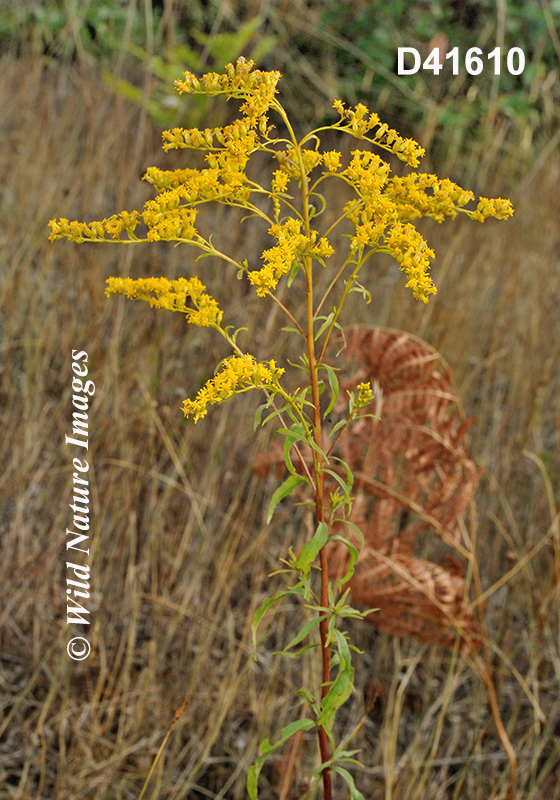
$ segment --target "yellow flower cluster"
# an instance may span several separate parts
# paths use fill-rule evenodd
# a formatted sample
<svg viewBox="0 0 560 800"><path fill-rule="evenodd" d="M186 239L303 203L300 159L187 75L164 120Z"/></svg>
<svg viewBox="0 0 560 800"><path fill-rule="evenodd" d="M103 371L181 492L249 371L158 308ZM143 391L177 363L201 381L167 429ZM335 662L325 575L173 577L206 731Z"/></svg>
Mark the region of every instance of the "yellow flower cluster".
<svg viewBox="0 0 560 800"><path fill-rule="evenodd" d="M413 173L404 177L394 176L390 178L390 166L374 153L357 150L353 152L349 166L337 174L356 191L359 201L353 201L345 206L346 215L355 224L356 232L352 240L352 249L368 246L391 253L408 276L407 286L411 288L415 298L428 303L428 296L437 292L429 276L430 260L434 254L417 230L407 223L415 219L426 216L442 223L446 217L454 218L461 210L472 218L482 221L489 215L503 220L513 213L510 201L501 199L491 200L482 197L475 212L463 208L475 198L472 192L464 190L448 179L440 179L434 175ZM361 125L367 125L360 115Z"/></svg>
<svg viewBox="0 0 560 800"><path fill-rule="evenodd" d="M367 204L379 197L390 173L390 166L376 154L367 151L355 150L352 154L352 158L348 167L339 174L352 186L363 201Z"/></svg>
<svg viewBox="0 0 560 800"><path fill-rule="evenodd" d="M288 185L290 178L289 174L281 169L279 169L273 172L272 191L277 194L285 191Z"/></svg>
<svg viewBox="0 0 560 800"><path fill-rule="evenodd" d="M257 137L255 129L255 122L247 118L243 117L222 128L208 128L201 131L196 128L186 129L178 127L163 132L162 136L164 140L163 149L167 152L172 149L193 149L213 151L217 151L222 147L228 147L233 150L242 146L243 150L249 150L257 144Z"/></svg>
<svg viewBox="0 0 560 800"><path fill-rule="evenodd" d="M484 223L485 218L492 217L501 220L505 219L513 215L513 208L510 200L501 198L490 199L481 197L480 196L476 211L470 213L470 217Z"/></svg>
<svg viewBox="0 0 560 800"><path fill-rule="evenodd" d="M337 151L328 151L323 154L323 161L324 165L330 173L335 173L339 169L340 165L341 153Z"/></svg>
<svg viewBox="0 0 560 800"><path fill-rule="evenodd" d="M357 385L358 392L358 396L356 404L356 408L360 409L368 405L372 400L374 395L372 389L370 382L363 382Z"/></svg>
<svg viewBox="0 0 560 800"><path fill-rule="evenodd" d="M429 294L436 294L436 289L429 276L429 258L434 255L418 232L410 225L404 225L403 221L427 214L436 207L434 199L425 197L415 188L416 174L403 179L399 178L389 179L390 166L374 153L357 150L353 152L349 166L339 174L357 193L360 202L350 202L345 208L348 218L355 224L356 232L352 240L352 249L368 246L384 250L393 255L408 278L407 286L412 289L413 296L427 303Z"/></svg>
<svg viewBox="0 0 560 800"><path fill-rule="evenodd" d="M396 155L402 161L413 167L417 167L420 160L425 154L425 150L414 140L401 137L398 132L381 123L377 114L369 112L366 106L359 104L353 109L345 109L344 105L341 100L336 100L332 106L340 113L340 120L333 126L346 131L358 138L369 141ZM373 128L378 128L372 138L367 135Z"/></svg>
<svg viewBox="0 0 560 800"><path fill-rule="evenodd" d="M254 69L254 61L239 57L235 66L231 64L226 65L225 74L207 73L200 79L190 72L184 72L184 80L178 80L173 83L179 93L214 95L222 94L231 98L246 98L246 102L241 110L250 119L256 119L262 117L267 111L275 97L277 84L282 74L276 71L266 72Z"/></svg>
<svg viewBox="0 0 560 800"><path fill-rule="evenodd" d="M260 148L259 131L266 139L269 129L266 114L275 96L280 73L254 70L254 62L239 57L236 65L227 64L225 74L207 73L200 80L187 71L184 75L184 80L175 81L175 87L180 93L216 95L223 94L230 98L241 98L245 100L241 108L243 117L222 128L185 130L179 127L163 133L165 152L177 148L190 148L208 151L206 160L211 170L217 171L214 180L219 177L227 190L215 188L213 194L207 194L205 198L220 201L226 198L241 201L248 198L250 192L241 188L246 181L244 170L251 154ZM201 183L205 180L201 172ZM195 178L190 175L191 184Z"/></svg>
<svg viewBox="0 0 560 800"><path fill-rule="evenodd" d="M208 180L212 180L216 185L214 192L204 199L220 200L222 196L237 190L247 181L244 171L250 156L260 147L258 135L246 118L236 121L222 129L206 129L203 133L196 129L188 130L177 128L163 133L164 143L163 147L167 152L171 149L186 148L208 150L206 160L211 170L176 171L176 173L186 173L192 192L199 180L203 187ZM215 136L222 146L214 146L213 138ZM218 179L222 180L225 190L220 190Z"/></svg>
<svg viewBox="0 0 560 800"><path fill-rule="evenodd" d="M242 356L232 356L224 361L221 371L213 378L207 381L194 400L186 399L183 403L182 409L186 417L193 416L195 424L207 414L207 408L212 405L221 403L237 394L253 389L266 389L274 391L278 388L278 380L285 371L281 368L277 368L274 360L269 361L267 365L259 362L249 353Z"/></svg>
<svg viewBox="0 0 560 800"><path fill-rule="evenodd" d="M429 259L434 257L434 251L429 248L420 233L410 224L396 223L391 227L390 231L385 237L385 246L399 264L401 270L406 273L408 280L405 287L411 288L414 298L427 303L430 295L436 294L437 290L428 273L430 267Z"/></svg>
<svg viewBox="0 0 560 800"><path fill-rule="evenodd" d="M125 212L99 222L86 223L70 222L66 219L52 220L49 224L51 228L50 240L67 238L74 242L119 240L124 230L129 240L135 242L165 240L192 241L197 235L194 225L196 212L188 207L197 202L215 201L229 203L242 203L250 197L245 170L250 155L260 147L258 131L266 137L268 132L266 113L275 96L280 73L253 70L254 62L239 58L236 66L227 65L225 75L207 74L200 81L189 73L185 73L185 80L175 82L179 92L220 94L246 99L241 108L244 116L223 128L185 130L179 127L163 133L164 149L189 148L206 150L209 168L201 170L192 169L169 171L149 168L144 178L162 194L146 203L142 214ZM141 217L148 228L147 239L140 238L133 233Z"/></svg>
<svg viewBox="0 0 560 800"><path fill-rule="evenodd" d="M143 179L150 183L159 191L163 191L174 188L182 199L189 205L202 201L233 202L240 202L249 195L245 186L245 176L242 171L236 170L225 172L218 169L180 169L169 171L153 167L149 167Z"/></svg>
<svg viewBox="0 0 560 800"><path fill-rule="evenodd" d="M161 193L157 198L147 201L144 205L143 219L149 230L147 236L148 241L170 240L191 240L195 238L196 234L194 223L197 214L196 210L190 209L180 205L183 193L181 187Z"/></svg>
<svg viewBox="0 0 560 800"><path fill-rule="evenodd" d="M291 147L284 151L280 151L275 154L280 163L280 170L287 173L290 178L301 179L301 170L297 154L295 148ZM305 175L308 175L323 159L323 155L319 151L307 149L301 149L301 156Z"/></svg>
<svg viewBox="0 0 560 800"><path fill-rule="evenodd" d="M386 194L395 204L400 219L404 221L412 220L419 217L427 216L439 222L443 222L445 217L455 218L459 209L474 199L473 193L462 189L451 181L447 179L440 180L437 176L428 174L412 174L404 177L394 176L386 188ZM431 190L431 194L427 194L427 189Z"/></svg>
<svg viewBox="0 0 560 800"><path fill-rule="evenodd" d="M211 201L248 207L252 191L267 194L272 200L277 219L290 180L303 181L320 164L325 170L319 181L329 176L340 178L356 192L358 198L345 206L345 215L356 227L351 242L351 252L368 247L393 254L406 275L414 296L426 302L435 289L429 276L430 259L434 255L420 235L409 223L425 215L441 223L446 217L454 218L460 210L480 222L490 216L503 220L514 212L508 200L480 198L475 210L466 208L475 196L448 180L425 174L391 176L390 166L376 153L355 149L347 168L341 167L341 153L283 144L270 139L267 113L271 108L285 115L275 98L280 73L255 70L253 62L240 58L236 65L228 64L223 75L209 73L199 79L187 71L183 80L174 82L178 91L192 94L221 95L242 100L242 116L225 127L185 130L179 127L163 133L164 149L189 148L205 151L206 168L167 170L150 167L144 177L156 190L156 197L146 202L142 211L124 212L98 222L84 223L52 219L50 240L67 238L74 242L93 241L177 241L201 246L208 252L212 246L197 233L195 204ZM263 266L260 270L244 271L260 297L275 289L281 277L289 273L294 263L307 257L322 259L334 254L330 244L315 231L303 230L300 219L290 218L268 230L278 243L262 254ZM392 152L412 167L416 167L424 151L415 141L403 138L383 123L361 103L350 109L338 100L333 103L341 118L331 127ZM280 167L274 171L269 191L249 180L246 174L248 160L256 150L274 152ZM147 228L146 238L141 238L135 230L142 221Z"/></svg>
<svg viewBox="0 0 560 800"><path fill-rule="evenodd" d="M278 245L263 252L262 257L265 263L261 270L249 271L248 276L250 283L256 287L257 296L263 297L271 290L276 288L278 282L283 275L288 274L295 259L304 252L310 242L309 238L301 233L301 222L289 217L284 224L276 224L269 229L269 233L277 239Z"/></svg>
<svg viewBox="0 0 560 800"><path fill-rule="evenodd" d="M372 200L359 214L355 212L348 215L355 222L356 230L356 234L352 241L352 249L355 250L358 245L376 247L390 222L395 217L394 208L390 201L383 197L379 197Z"/></svg>
<svg viewBox="0 0 560 800"><path fill-rule="evenodd" d="M49 240L66 238L77 243L88 241L96 242L119 241L123 230L128 236L128 240L133 242L167 240L178 241L193 240L198 236L194 224L197 212L182 205L181 201L185 193L184 187L180 187L161 193L157 198L147 201L144 205L144 210L141 215L137 211L120 213L102 221L87 223L71 222L63 218L48 222L51 229ZM146 240L138 238L134 232L140 221L140 215L148 228Z"/></svg>
<svg viewBox="0 0 560 800"><path fill-rule="evenodd" d="M219 327L223 314L219 308L216 300L204 292L205 287L198 278L170 280L162 277L158 278L137 279L112 277L107 280L106 295L118 294L133 299L139 299L148 302L151 307L186 313L188 322L199 327ZM196 308L187 307L186 302L189 297Z"/></svg>
<svg viewBox="0 0 560 800"><path fill-rule="evenodd" d="M127 233L129 240L137 240L134 231L139 222L140 214L136 211L129 213L124 211L119 214L103 220L102 222L82 223L75 221L70 222L65 218L50 221L48 226L52 229L48 239L52 242L58 239L66 238L71 241L78 243L89 241L98 242L102 241L119 240L123 230Z"/></svg>
<svg viewBox="0 0 560 800"><path fill-rule="evenodd" d="M333 255L334 251L326 237L321 237L316 245L317 233L312 230L309 237L301 233L301 221L289 218L282 224L276 224L269 229L269 233L277 239L278 245L263 252L262 257L265 263L261 269L248 272L248 278L251 284L255 286L257 295L262 297L275 288L282 276L288 274L295 260L306 253L318 258L325 258Z"/></svg>
<svg viewBox="0 0 560 800"><path fill-rule="evenodd" d="M319 258L324 258L332 256L335 252L331 245L326 237L321 237L318 244L311 247L309 251L312 256ZM312 241L315 236L315 232L312 232Z"/></svg>

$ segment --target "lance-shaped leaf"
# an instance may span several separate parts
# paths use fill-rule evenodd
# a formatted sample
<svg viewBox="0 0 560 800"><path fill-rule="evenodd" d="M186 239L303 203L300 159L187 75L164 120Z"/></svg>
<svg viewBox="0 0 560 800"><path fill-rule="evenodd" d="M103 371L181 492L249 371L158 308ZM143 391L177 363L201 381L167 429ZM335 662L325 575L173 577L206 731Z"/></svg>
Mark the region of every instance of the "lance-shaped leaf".
<svg viewBox="0 0 560 800"><path fill-rule="evenodd" d="M326 523L320 522L312 539L305 544L295 564L296 568L308 576L310 572L310 566L326 543L328 535L328 529Z"/></svg>
<svg viewBox="0 0 560 800"><path fill-rule="evenodd" d="M308 482L307 479L299 475L293 474L288 477L274 493L269 504L267 514L267 524L269 524L275 509L279 502L292 493L300 484Z"/></svg>
<svg viewBox="0 0 560 800"><path fill-rule="evenodd" d="M321 714L317 721L317 726L323 726L331 739L330 733L337 709L345 703L352 693L354 686L354 671L351 665L351 659L348 644L343 633L335 628L334 633L337 642L339 658L340 658L338 675L331 684L327 696L323 699Z"/></svg>
<svg viewBox="0 0 560 800"><path fill-rule="evenodd" d="M333 768L333 770L342 776L346 782L350 791L350 796L351 800L365 800L362 794L356 787L354 781L351 775L347 770L342 767L335 765Z"/></svg>
<svg viewBox="0 0 560 800"><path fill-rule="evenodd" d="M315 727L315 722L310 719L301 719L290 724L282 729L280 739L271 745L268 738L262 741L259 747L261 754L253 765L249 769L247 781L247 789L250 800L256 800L258 793L258 778L263 765L268 756L273 752L284 745L294 734L300 731L307 731Z"/></svg>
<svg viewBox="0 0 560 800"><path fill-rule="evenodd" d="M283 655L292 656L293 654L286 652L290 649L305 639L308 635L322 620L327 618L325 615L311 619L307 622L298 633L281 652ZM301 649L298 654L302 652Z"/></svg>
<svg viewBox="0 0 560 800"><path fill-rule="evenodd" d="M296 595L300 595L305 596L305 589L302 584L297 584L297 585L287 590L278 591L273 597L266 598L260 608L255 613L252 623L252 641L254 654L256 650L256 632L259 624L263 616L269 608L285 597ZM254 656L256 661L256 654Z"/></svg>

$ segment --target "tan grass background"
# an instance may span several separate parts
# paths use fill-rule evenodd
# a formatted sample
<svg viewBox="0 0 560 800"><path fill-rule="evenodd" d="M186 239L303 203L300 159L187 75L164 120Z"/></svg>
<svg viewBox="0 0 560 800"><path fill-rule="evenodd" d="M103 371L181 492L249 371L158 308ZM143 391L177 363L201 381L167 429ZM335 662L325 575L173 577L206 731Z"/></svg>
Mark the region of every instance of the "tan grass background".
<svg viewBox="0 0 560 800"><path fill-rule="evenodd" d="M207 331L188 330L182 319L102 294L108 275L191 275L196 268L212 294L228 306L231 324L248 326L262 357L286 357L289 340L277 338L270 309L220 264L205 260L196 265L190 251L158 244L131 249L46 242L51 217L96 218L141 205L151 192L139 179L147 165L177 163L161 151L158 131L139 125L139 112L107 91L97 73L73 65L53 73L38 61L0 62L0 331L1 382L0 479L0 798L135 799L176 710L186 699L189 705L171 735L146 797L171 799L245 798L245 775L259 741L299 715L293 696L313 667L271 655L295 632L295 609L285 606L262 635L259 664L250 659L250 621L255 607L282 579L267 580L290 544L296 548L308 531L306 516L285 506L267 528L264 514L275 480L253 474L254 454L268 442L267 433L252 437L252 412L260 399L247 395L213 411L196 427L183 421L179 403L199 387L226 351ZM500 709L521 765L517 799L559 797L559 706L558 531L550 528L557 516L560 442L560 166L555 153L512 189L516 214L510 222L426 224L422 227L438 254L433 274L440 293L427 307L412 301L395 266L381 262L367 276L374 298L370 306L356 301L352 321L388 325L419 335L440 350L453 369L467 415L478 417L471 434L472 457L486 470L465 528L476 544L485 589L490 589L486 618L493 638ZM504 798L507 760L499 745L482 685L451 653L376 633L368 626L355 624L350 631L364 654L356 657L356 691L342 714L341 735L363 718L354 742L366 767L355 779L367 798ZM87 350L96 390L90 416L93 511L90 658L77 665L65 653L65 530L70 521L71 461L63 436L70 431L71 348ZM240 228L222 208L206 219L229 250L254 260L266 244L265 232L249 222ZM302 741L292 797L300 797L315 756L315 741ZM262 772L262 798L277 798L283 766L272 762ZM501 193L501 186L478 187L483 194ZM517 571L498 589L495 584L512 569ZM372 694L378 698L364 718Z"/></svg>

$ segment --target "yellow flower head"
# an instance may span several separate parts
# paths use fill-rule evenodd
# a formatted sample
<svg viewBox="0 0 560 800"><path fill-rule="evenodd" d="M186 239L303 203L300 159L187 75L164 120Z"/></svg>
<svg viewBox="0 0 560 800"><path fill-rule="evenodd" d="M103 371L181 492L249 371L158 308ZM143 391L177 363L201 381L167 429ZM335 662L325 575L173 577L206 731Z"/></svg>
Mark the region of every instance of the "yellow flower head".
<svg viewBox="0 0 560 800"><path fill-rule="evenodd" d="M335 251L329 243L327 237L321 237L318 244L317 244L311 248L310 252L313 256L321 258L325 258L329 257L333 255Z"/></svg>
<svg viewBox="0 0 560 800"><path fill-rule="evenodd" d="M385 237L385 245L407 276L408 280L406 286L412 289L413 297L427 303L430 295L438 293L429 275L430 264L429 259L435 256L434 251L429 248L420 233L410 224L395 223Z"/></svg>
<svg viewBox="0 0 560 800"><path fill-rule="evenodd" d="M248 277L250 283L256 287L257 295L263 297L270 291L276 288L278 282L282 276L288 274L296 258L304 252L310 242L310 238L301 233L301 221L289 217L284 223L273 225L268 232L277 239L278 245L263 252L262 257L265 263L262 269L249 272Z"/></svg>
<svg viewBox="0 0 560 800"><path fill-rule="evenodd" d="M249 353L242 356L233 356L225 360L220 371L202 387L194 400L186 399L183 403L182 409L186 418L192 415L195 423L206 415L208 407L215 404L219 404L236 395L252 389L266 389L274 391L278 388L278 380L285 371L281 368L277 368L274 359L267 363L260 363Z"/></svg>
<svg viewBox="0 0 560 800"><path fill-rule="evenodd" d="M474 218L482 222L489 217L493 217L497 219L505 219L513 215L514 211L511 202L507 199L497 198L491 199L480 197L476 212L473 214Z"/></svg>
<svg viewBox="0 0 560 800"><path fill-rule="evenodd" d="M272 182L272 191L275 193L281 193L285 191L289 182L290 178L288 173L280 169L279 169L274 172L274 176Z"/></svg>
<svg viewBox="0 0 560 800"><path fill-rule="evenodd" d="M395 130L391 129L385 124L381 124L377 114L369 112L365 105L359 104L353 109L345 109L344 105L341 100L336 100L332 106L340 113L340 118L336 125L339 129L344 130L357 138L369 141L386 150L395 154L401 160L413 167L417 167L420 160L426 152L418 143L411 139L404 139ZM367 136L374 128L378 128L373 136Z"/></svg>
<svg viewBox="0 0 560 800"><path fill-rule="evenodd" d="M359 409L369 405L373 398L373 393L372 388L370 382L363 382L357 385L358 393L358 397L356 403L356 408Z"/></svg>
<svg viewBox="0 0 560 800"><path fill-rule="evenodd" d="M200 79L188 71L184 73L184 80L175 80L174 85L179 93L215 95L221 94L233 98L246 98L246 106L243 110L247 116L262 116L271 104L276 93L276 86L281 76L280 72L263 72L259 70L254 70L255 63L240 56L235 65L231 64L226 65L224 74L207 73Z"/></svg>
<svg viewBox="0 0 560 800"><path fill-rule="evenodd" d="M323 154L323 162L325 166L330 173L335 173L339 169L340 165L341 153L337 151L328 151Z"/></svg>
<svg viewBox="0 0 560 800"><path fill-rule="evenodd" d="M149 303L151 307L183 312L187 317L188 322L199 327L216 327L220 325L223 314L215 300L204 292L205 287L198 278L170 280L165 278L127 279L113 277L107 280L106 295L119 294L130 298L143 300ZM195 308L187 307L186 302L189 297Z"/></svg>

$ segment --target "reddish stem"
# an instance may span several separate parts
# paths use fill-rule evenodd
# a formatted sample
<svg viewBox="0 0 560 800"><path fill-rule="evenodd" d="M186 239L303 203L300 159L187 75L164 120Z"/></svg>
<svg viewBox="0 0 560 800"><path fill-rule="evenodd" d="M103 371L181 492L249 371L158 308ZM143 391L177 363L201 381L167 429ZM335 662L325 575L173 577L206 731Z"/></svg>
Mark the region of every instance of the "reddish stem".
<svg viewBox="0 0 560 800"><path fill-rule="evenodd" d="M314 345L312 272L310 258L306 263L307 315L307 334L306 338L313 406L313 424L315 441L318 447L322 448L322 431L317 363ZM321 454L314 450L313 457L316 487L315 497L316 521L317 526L324 521L324 485L323 458ZM330 648L327 643L328 633L328 619L323 619L319 624L321 642L322 664L322 683L321 696L322 702L328 693L328 684L330 680ZM328 608L328 566L325 546L320 552L321 589L320 604L322 609ZM324 726L318 726L318 734L321 759L323 765L330 760L328 739ZM324 800L332 800L332 778L330 768L325 768L322 773ZM324 614L323 609L319 613Z"/></svg>

